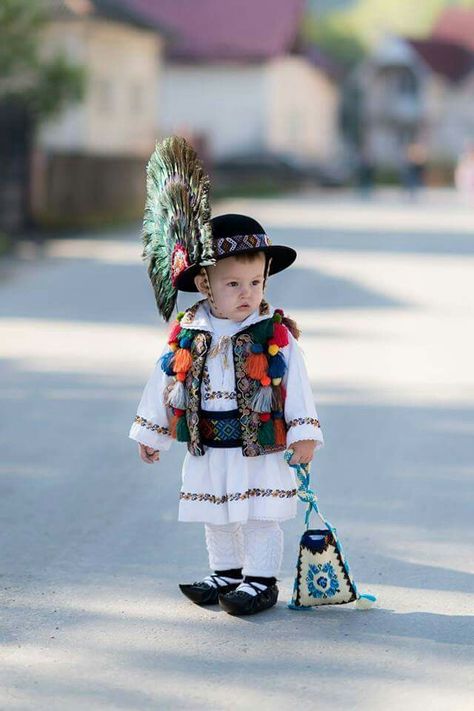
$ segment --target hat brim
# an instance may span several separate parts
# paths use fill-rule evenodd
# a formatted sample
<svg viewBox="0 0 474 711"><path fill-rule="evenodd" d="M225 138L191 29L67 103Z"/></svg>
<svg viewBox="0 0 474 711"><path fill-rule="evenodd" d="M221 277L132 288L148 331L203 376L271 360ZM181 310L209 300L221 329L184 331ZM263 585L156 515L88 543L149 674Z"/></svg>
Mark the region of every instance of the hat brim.
<svg viewBox="0 0 474 711"><path fill-rule="evenodd" d="M269 275L273 275L284 270L294 262L297 256L297 252L288 246L270 245L256 249L252 248L231 253L223 257L220 257L218 261L243 254L248 254L257 252L262 252L269 256L272 260L270 266ZM197 292L198 290L194 283L194 279L200 272L201 266L197 265L193 265L184 270L176 279L175 285L178 290L185 292Z"/></svg>

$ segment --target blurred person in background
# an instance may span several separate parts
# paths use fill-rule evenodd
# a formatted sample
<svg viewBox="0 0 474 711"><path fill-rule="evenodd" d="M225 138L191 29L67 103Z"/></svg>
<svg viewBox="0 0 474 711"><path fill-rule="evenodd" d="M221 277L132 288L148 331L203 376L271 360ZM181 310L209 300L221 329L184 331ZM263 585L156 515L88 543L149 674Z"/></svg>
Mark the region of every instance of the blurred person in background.
<svg viewBox="0 0 474 711"><path fill-rule="evenodd" d="M459 157L455 171L455 185L460 194L465 201L474 204L474 143L470 143Z"/></svg>
<svg viewBox="0 0 474 711"><path fill-rule="evenodd" d="M423 143L417 140L409 143L406 147L404 164L402 174L402 181L407 191L411 198L415 198L420 190L424 185L426 164L427 162L427 152Z"/></svg>

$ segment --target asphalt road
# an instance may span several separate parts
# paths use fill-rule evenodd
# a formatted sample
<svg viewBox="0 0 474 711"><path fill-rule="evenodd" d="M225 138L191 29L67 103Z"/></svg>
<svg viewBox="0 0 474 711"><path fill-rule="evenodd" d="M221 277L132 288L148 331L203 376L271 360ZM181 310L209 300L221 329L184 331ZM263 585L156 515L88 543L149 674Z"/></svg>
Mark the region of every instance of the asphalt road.
<svg viewBox="0 0 474 711"><path fill-rule="evenodd" d="M139 255L139 230L53 241L40 252L26 243L18 257L0 263L0 381L2 424L0 431L1 583L2 598L0 708L42 711L184 709L286 709L290 706L321 710L471 709L473 696L473 499L474 371L473 324L474 210L458 205L450 194L433 194L414 204L387 195L371 204L340 196L221 203L216 212L243 211L261 220L274 239L296 247L300 253L295 267L271 280L268 297L298 320L327 446L316 457L313 472L322 510L337 528L359 586L380 596L377 608L364 613L349 605L304 613L287 610L303 514L285 525L285 553L278 607L254 618L233 618L218 609L200 609L181 597L176 584L203 576L207 563L201 526L176 522L182 447L176 446L153 467L141 463L127 432L145 381L160 350L164 333Z"/></svg>

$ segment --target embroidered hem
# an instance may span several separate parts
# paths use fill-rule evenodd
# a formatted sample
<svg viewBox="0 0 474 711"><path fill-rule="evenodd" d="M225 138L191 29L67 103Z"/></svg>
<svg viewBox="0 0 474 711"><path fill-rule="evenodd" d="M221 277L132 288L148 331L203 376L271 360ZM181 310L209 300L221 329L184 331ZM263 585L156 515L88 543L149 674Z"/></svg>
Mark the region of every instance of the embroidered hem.
<svg viewBox="0 0 474 711"><path fill-rule="evenodd" d="M223 504L232 501L237 501L249 499L251 497L261 497L284 498L288 499L296 496L298 490L294 489L287 490L277 489L263 489L255 488L253 489L248 489L244 492L238 492L225 495L221 497L206 493L202 493L180 492L180 500L204 502L203 501L215 504Z"/></svg>
<svg viewBox="0 0 474 711"><path fill-rule="evenodd" d="M287 424L288 429L293 426L302 425L306 424L313 425L318 428L320 427L320 423L318 419L309 417L303 418L297 418L290 420Z"/></svg>
<svg viewBox="0 0 474 711"><path fill-rule="evenodd" d="M165 435L169 435L169 428L160 426L138 415L134 418L134 422L143 427L156 433Z"/></svg>

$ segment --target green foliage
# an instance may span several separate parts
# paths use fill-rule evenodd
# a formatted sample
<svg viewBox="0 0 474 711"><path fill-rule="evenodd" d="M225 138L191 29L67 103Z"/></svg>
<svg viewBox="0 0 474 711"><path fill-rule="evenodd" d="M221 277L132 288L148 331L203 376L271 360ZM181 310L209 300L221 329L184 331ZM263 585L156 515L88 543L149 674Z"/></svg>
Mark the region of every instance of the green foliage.
<svg viewBox="0 0 474 711"><path fill-rule="evenodd" d="M66 104L82 99L85 85L85 74L82 68L70 63L61 52L47 59L42 56L41 33L49 20L46 0L0 0L0 101L4 102L13 101L21 103L29 109L38 121L60 111Z"/></svg>
<svg viewBox="0 0 474 711"><path fill-rule="evenodd" d="M357 61L364 52L369 49L385 34L389 33L415 37L426 37L440 14L446 7L455 6L474 8L474 0L426 0L416 3L411 0L360 0L344 3L317 2L313 0L309 5L309 11L304 30L306 37L316 42L330 54L347 66Z"/></svg>
<svg viewBox="0 0 474 711"><path fill-rule="evenodd" d="M302 31L302 35L303 39L310 43L314 42L325 52L336 60L343 68L348 69L353 66L363 58L366 50L363 44L358 38L347 23L339 22L337 17L338 13L334 13L323 17L308 17Z"/></svg>

